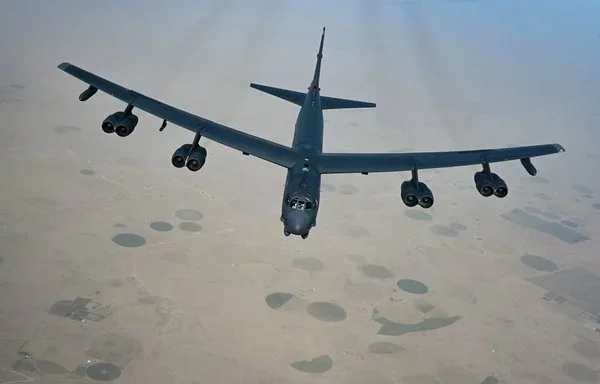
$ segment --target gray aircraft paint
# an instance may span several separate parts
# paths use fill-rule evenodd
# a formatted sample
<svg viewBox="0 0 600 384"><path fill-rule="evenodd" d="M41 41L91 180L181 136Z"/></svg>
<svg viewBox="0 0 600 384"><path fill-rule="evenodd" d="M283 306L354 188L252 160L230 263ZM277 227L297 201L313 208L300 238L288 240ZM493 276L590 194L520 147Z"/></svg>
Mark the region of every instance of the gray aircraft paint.
<svg viewBox="0 0 600 384"><path fill-rule="evenodd" d="M409 207L414 202L427 209L434 204L433 194L426 185L418 180L418 170L466 166L480 164L484 169L476 174L475 181L480 194L490 197L489 191L501 198L507 196L508 190L501 178L491 172L489 164L514 160L519 160L529 174L534 177L537 173L529 158L564 152L564 148L559 143L518 147L441 152L365 153L323 153L323 110L339 109L374 108L374 103L324 96L320 94L320 79L325 29L323 28L313 78L306 93L252 83L251 87L297 105L301 107L296 120L291 148L229 127L176 108L110 81L67 62L60 63L57 68L90 85L78 97L83 102L91 98L100 90L126 103L126 109L109 115L101 125L105 134L117 132L118 136L125 137L132 133L139 120L132 112L135 107L163 119L159 131L163 131L169 122L195 133L193 143L183 145L173 154L172 163L177 168L186 167L192 171L198 171L204 166L207 154L206 149L199 145L200 138L204 137L241 152L245 155L251 155L287 169L280 219L286 236L292 234L307 238L310 230L315 226L320 203L321 175L326 174L388 172L412 171L412 179L402 184L402 200ZM346 235L351 237L370 236L369 231L359 226L342 228ZM193 228L188 224L179 224L180 229L196 232L200 231L200 226ZM438 234L453 237L458 230L451 228ZM340 194L355 194L358 190L354 187L348 190L340 188ZM129 241L121 241L121 246L139 246L144 244L131 245Z"/></svg>

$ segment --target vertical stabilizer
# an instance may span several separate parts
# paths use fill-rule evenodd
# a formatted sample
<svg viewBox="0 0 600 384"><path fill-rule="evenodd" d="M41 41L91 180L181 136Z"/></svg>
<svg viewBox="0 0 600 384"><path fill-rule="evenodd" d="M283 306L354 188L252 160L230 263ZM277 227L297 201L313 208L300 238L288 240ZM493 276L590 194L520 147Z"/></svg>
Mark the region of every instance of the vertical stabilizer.
<svg viewBox="0 0 600 384"><path fill-rule="evenodd" d="M317 60L315 69L314 76L309 89L313 89L320 90L319 84L321 67L321 63L323 55L323 48L325 31L325 27L323 27L322 35L321 37L319 50L317 56Z"/></svg>

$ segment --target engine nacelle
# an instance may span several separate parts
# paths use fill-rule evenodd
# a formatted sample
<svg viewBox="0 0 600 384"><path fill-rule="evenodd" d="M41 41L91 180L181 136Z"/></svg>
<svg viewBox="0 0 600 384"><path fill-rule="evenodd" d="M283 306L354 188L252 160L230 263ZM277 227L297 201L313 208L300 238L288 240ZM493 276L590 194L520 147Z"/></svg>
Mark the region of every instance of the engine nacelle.
<svg viewBox="0 0 600 384"><path fill-rule="evenodd" d="M200 146L198 146L191 152L187 160L186 167L191 171L195 172L201 169L205 163L207 155L206 149Z"/></svg>
<svg viewBox="0 0 600 384"><path fill-rule="evenodd" d="M184 144L176 150L172 156L172 164L177 168L181 168L185 166L187 158L192 146L191 144Z"/></svg>
<svg viewBox="0 0 600 384"><path fill-rule="evenodd" d="M110 115L103 121L102 125L102 129L104 132L109 134L114 132L117 125L121 119L123 115L123 112L119 111L121 112L117 112Z"/></svg>
<svg viewBox="0 0 600 384"><path fill-rule="evenodd" d="M431 191L427 185L419 181L418 186L418 204L423 208L427 209L432 207L434 203L434 199L432 191Z"/></svg>
<svg viewBox="0 0 600 384"><path fill-rule="evenodd" d="M480 171L481 172L476 172L474 176L474 180L476 187L478 191L482 196L487 197L494 195L494 183L492 179L493 174Z"/></svg>
<svg viewBox="0 0 600 384"><path fill-rule="evenodd" d="M119 137L125 137L129 135L133 132L135 128L138 123L138 117L131 113L130 113L118 120L115 131Z"/></svg>
<svg viewBox="0 0 600 384"><path fill-rule="evenodd" d="M417 187L413 181L404 181L401 185L401 198L404 204L408 207L414 207L419 203Z"/></svg>
<svg viewBox="0 0 600 384"><path fill-rule="evenodd" d="M494 184L494 195L499 198L503 198L507 196L508 192L508 189L506 184L505 181L496 174L492 174L492 180Z"/></svg>

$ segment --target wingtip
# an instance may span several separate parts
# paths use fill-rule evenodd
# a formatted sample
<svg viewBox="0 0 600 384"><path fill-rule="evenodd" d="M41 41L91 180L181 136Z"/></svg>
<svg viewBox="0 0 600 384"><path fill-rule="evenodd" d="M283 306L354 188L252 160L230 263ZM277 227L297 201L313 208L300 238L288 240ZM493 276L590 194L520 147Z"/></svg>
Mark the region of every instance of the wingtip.
<svg viewBox="0 0 600 384"><path fill-rule="evenodd" d="M557 152L564 152L566 151L564 147L562 145L558 144L554 144L555 149L556 147Z"/></svg>
<svg viewBox="0 0 600 384"><path fill-rule="evenodd" d="M70 66L71 66L71 64L67 62L64 62L60 64L56 67L64 71L65 70Z"/></svg>
<svg viewBox="0 0 600 384"><path fill-rule="evenodd" d="M324 27L323 26L322 33L324 36L325 32L326 28Z"/></svg>

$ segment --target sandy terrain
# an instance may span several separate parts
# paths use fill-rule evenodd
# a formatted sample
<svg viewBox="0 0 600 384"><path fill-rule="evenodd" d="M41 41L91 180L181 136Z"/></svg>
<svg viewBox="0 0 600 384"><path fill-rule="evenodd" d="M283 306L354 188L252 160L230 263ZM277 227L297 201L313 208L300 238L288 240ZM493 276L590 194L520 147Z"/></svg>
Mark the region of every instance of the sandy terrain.
<svg viewBox="0 0 600 384"><path fill-rule="evenodd" d="M600 182L598 177L600 105L598 5L594 2L544 1L545 7L513 1L377 1L228 1L48 2L29 1L5 2L0 25L0 383L83 383L101 379L119 383L246 383L453 384L482 383L571 384L600 382L600 328L590 311L600 315ZM170 165L170 154L193 136L172 125L159 134L160 120L140 111L138 129L126 139L100 132L101 120L125 106L100 92L85 104L76 99L86 86L55 68L65 60L176 106L284 144L290 144L297 107L248 88L250 81L301 90L309 86L321 29L327 29L321 86L324 95L378 102L376 110L326 112L325 147L327 151L427 151L559 142L568 152L535 160L539 176L530 178L517 161L492 167L506 180L511 191L507 199L483 198L473 188L473 167L420 173L437 198L432 210L406 209L398 195L407 174L325 176L318 223L307 240L283 236L279 215L285 170L210 142L204 142L209 154L205 167L196 174Z"/></svg>

